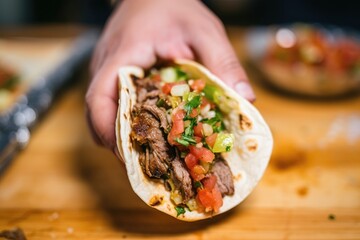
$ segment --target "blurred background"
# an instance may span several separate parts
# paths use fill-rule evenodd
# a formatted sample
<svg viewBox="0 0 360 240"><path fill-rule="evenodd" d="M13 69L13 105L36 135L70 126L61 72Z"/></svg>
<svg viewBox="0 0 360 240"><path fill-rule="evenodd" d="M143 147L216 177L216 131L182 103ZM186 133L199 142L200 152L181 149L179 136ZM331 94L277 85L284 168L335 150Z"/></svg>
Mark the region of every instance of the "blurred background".
<svg viewBox="0 0 360 240"><path fill-rule="evenodd" d="M360 8L360 2L352 0L334 1L318 0L314 1L308 0L274 0L270 1L264 0L203 0L226 24L247 25L259 25L280 24L298 22L333 24L342 27L360 28L360 19L357 12ZM0 0L0 26L15 26L31 24L58 23L78 23L103 25L113 8L110 0L65 0L61 1L53 0Z"/></svg>
<svg viewBox="0 0 360 240"><path fill-rule="evenodd" d="M203 0L223 21L228 31L229 39L248 75L257 98L254 104L269 125L274 139L274 148L269 165L259 185L247 200L224 217L201 223L182 224L153 211L142 203L133 192L119 161L111 152L95 145L88 129L84 114L85 104L84 98L89 81L88 62L102 27L116 5L109 0L0 0L0 231L20 226L29 237L36 239L83 239L95 232L90 238L109 239L140 239L146 234L147 239L169 239L173 234L179 239L316 239L360 239L360 36L359 0Z"/></svg>

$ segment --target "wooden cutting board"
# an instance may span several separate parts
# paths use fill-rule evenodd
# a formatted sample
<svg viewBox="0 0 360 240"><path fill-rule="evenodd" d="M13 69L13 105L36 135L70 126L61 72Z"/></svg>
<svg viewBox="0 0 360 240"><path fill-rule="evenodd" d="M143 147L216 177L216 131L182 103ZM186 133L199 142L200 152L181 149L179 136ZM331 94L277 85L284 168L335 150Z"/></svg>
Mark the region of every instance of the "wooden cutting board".
<svg viewBox="0 0 360 240"><path fill-rule="evenodd" d="M360 95L328 101L308 100L289 96L275 92L265 87L257 81L255 73L249 72L257 97L256 105L270 126L274 136L275 146L269 167L257 188L242 204L224 215L207 220L193 223L181 222L149 208L143 204L131 190L122 166L110 152L95 145L91 139L84 116L84 96L88 75L79 76L79 81L66 90L31 135L30 145L16 157L14 162L0 179L0 230L21 228L28 239L300 239L360 239ZM237 29L230 29L230 36L241 57L243 52L238 42L243 33Z"/></svg>

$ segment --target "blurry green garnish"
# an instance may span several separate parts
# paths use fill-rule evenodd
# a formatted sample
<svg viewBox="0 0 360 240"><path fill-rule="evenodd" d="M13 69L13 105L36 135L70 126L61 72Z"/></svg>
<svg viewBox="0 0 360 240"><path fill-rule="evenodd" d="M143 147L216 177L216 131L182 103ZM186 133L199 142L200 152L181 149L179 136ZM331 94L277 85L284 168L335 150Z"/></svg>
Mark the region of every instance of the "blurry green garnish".
<svg viewBox="0 0 360 240"><path fill-rule="evenodd" d="M177 217L180 215L185 213L185 208L181 206L176 206L175 209L177 213Z"/></svg>

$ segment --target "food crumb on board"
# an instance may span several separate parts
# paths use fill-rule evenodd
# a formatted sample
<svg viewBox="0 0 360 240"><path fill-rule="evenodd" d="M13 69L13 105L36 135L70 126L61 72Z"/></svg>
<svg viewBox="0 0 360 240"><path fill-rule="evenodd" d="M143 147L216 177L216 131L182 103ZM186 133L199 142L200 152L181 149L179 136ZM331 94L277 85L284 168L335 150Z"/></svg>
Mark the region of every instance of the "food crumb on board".
<svg viewBox="0 0 360 240"><path fill-rule="evenodd" d="M56 239L57 237L55 233L51 232L50 235L51 239Z"/></svg>
<svg viewBox="0 0 360 240"><path fill-rule="evenodd" d="M301 197L305 197L308 193L308 187L306 186L302 186L298 188L297 189L297 194Z"/></svg>
<svg viewBox="0 0 360 240"><path fill-rule="evenodd" d="M67 233L70 234L71 234L75 231L74 230L72 227L68 227L67 229Z"/></svg>
<svg viewBox="0 0 360 240"><path fill-rule="evenodd" d="M334 221L335 219L336 221L336 216L333 214L329 214L328 216L328 220Z"/></svg>
<svg viewBox="0 0 360 240"><path fill-rule="evenodd" d="M60 217L59 213L55 212L53 213L52 214L48 216L48 220L50 221L54 221L58 219Z"/></svg>
<svg viewBox="0 0 360 240"><path fill-rule="evenodd" d="M16 240L25 240L27 239L22 229L18 228L13 228L15 229L5 230L0 230L0 239L5 239Z"/></svg>

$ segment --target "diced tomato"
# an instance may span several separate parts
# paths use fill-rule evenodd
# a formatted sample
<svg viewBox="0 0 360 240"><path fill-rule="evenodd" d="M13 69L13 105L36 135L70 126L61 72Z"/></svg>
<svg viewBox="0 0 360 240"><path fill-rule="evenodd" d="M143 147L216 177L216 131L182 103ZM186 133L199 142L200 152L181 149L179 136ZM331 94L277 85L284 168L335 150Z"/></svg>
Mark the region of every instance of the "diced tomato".
<svg viewBox="0 0 360 240"><path fill-rule="evenodd" d="M213 161L215 157L214 153L210 151L210 150L203 147L199 148L198 148L195 146L189 146L190 152L196 157L200 160L204 162L209 162L209 163Z"/></svg>
<svg viewBox="0 0 360 240"><path fill-rule="evenodd" d="M184 121L182 120L177 120L173 122L173 125L171 131L173 135L177 135L183 133L184 131Z"/></svg>
<svg viewBox="0 0 360 240"><path fill-rule="evenodd" d="M198 189L197 198L198 200L201 205L204 206L207 212L212 210L213 208L213 199L212 192L206 189L200 189L199 191Z"/></svg>
<svg viewBox="0 0 360 240"><path fill-rule="evenodd" d="M199 137L203 137L203 123L199 122L198 122L196 126L194 128L194 135Z"/></svg>
<svg viewBox="0 0 360 240"><path fill-rule="evenodd" d="M200 165L196 164L198 165L195 165L192 169L194 173L199 174L205 174L206 173L204 168Z"/></svg>
<svg viewBox="0 0 360 240"><path fill-rule="evenodd" d="M207 137L206 138L205 140L209 147L210 145L211 149L214 145L217 137L217 133L213 133L213 134Z"/></svg>
<svg viewBox="0 0 360 240"><path fill-rule="evenodd" d="M196 108L192 110L190 114L190 117L194 118L198 116L199 114L199 110L200 109Z"/></svg>
<svg viewBox="0 0 360 240"><path fill-rule="evenodd" d="M190 153L186 155L185 160L186 165L188 168L189 169L193 169L195 165L199 164L198 163L198 159L192 154Z"/></svg>
<svg viewBox="0 0 360 240"><path fill-rule="evenodd" d="M162 88L162 92L168 95L169 93L170 95L171 90L174 85L173 83L165 83Z"/></svg>
<svg viewBox="0 0 360 240"><path fill-rule="evenodd" d="M176 139L181 137L181 134L174 134L172 130L172 128L168 135L167 139L170 145L179 145L179 144L176 140Z"/></svg>
<svg viewBox="0 0 360 240"><path fill-rule="evenodd" d="M216 185L212 190L204 189L206 188L198 190L197 199L200 204L204 207L206 212L212 211L217 212L218 212L220 208L223 204L223 201L221 193L217 187Z"/></svg>
<svg viewBox="0 0 360 240"><path fill-rule="evenodd" d="M210 109L214 109L216 105L205 97L202 97L200 108L203 109L205 106L206 108L206 105L210 104Z"/></svg>
<svg viewBox="0 0 360 240"><path fill-rule="evenodd" d="M194 81L192 85L191 83L191 86L190 86L193 90L197 92L201 92L204 88L206 84L206 81L202 79L198 79Z"/></svg>
<svg viewBox="0 0 360 240"><path fill-rule="evenodd" d="M214 212L218 212L220 208L223 204L223 201L221 193L217 186L216 185L212 191L213 201L213 208Z"/></svg>
<svg viewBox="0 0 360 240"><path fill-rule="evenodd" d="M202 166L197 164L198 165L196 165L190 170L190 174L192 178L196 181L198 181L202 180L205 176L206 171Z"/></svg>
<svg viewBox="0 0 360 240"><path fill-rule="evenodd" d="M166 83L165 83L162 88L162 92L168 95L169 94L170 94L172 87L176 85L182 84L186 83L183 81L178 82Z"/></svg>
<svg viewBox="0 0 360 240"><path fill-rule="evenodd" d="M161 80L161 78L160 74L155 74L151 76L151 80L158 82L162 81Z"/></svg>
<svg viewBox="0 0 360 240"><path fill-rule="evenodd" d="M202 141L202 138L197 136L194 136L194 138L197 144L198 143Z"/></svg>
<svg viewBox="0 0 360 240"><path fill-rule="evenodd" d="M182 119L186 116L186 112L184 110L180 109L178 110L174 113L172 115L172 121L180 120L184 120Z"/></svg>
<svg viewBox="0 0 360 240"><path fill-rule="evenodd" d="M207 177L202 180L202 183L205 189L209 190L213 190L217 182L217 180L216 176L212 174L213 175L211 175Z"/></svg>

